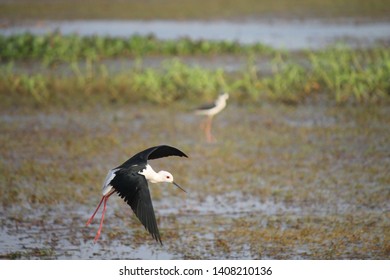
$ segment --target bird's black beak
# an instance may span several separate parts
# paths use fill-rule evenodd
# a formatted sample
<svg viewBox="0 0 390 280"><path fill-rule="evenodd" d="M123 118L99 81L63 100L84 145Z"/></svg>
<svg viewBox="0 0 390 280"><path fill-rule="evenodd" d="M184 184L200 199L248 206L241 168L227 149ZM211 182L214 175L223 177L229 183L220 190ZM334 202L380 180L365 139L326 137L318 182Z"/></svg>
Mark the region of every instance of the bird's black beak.
<svg viewBox="0 0 390 280"><path fill-rule="evenodd" d="M184 192L186 192L181 186L174 182L172 182L173 184Z"/></svg>

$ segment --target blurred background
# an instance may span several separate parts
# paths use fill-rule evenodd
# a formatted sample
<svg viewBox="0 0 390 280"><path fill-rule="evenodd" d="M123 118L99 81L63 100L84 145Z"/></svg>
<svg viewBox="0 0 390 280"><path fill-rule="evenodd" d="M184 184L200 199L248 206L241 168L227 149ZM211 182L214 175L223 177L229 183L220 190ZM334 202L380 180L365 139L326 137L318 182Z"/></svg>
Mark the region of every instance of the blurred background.
<svg viewBox="0 0 390 280"><path fill-rule="evenodd" d="M0 0L0 258L9 259L389 259L390 255L390 102L390 1L250 0L235 1L127 0L64 1L60 0ZM177 147L189 155L189 159L164 159L153 161L153 167L170 171L187 194L164 184L149 186L164 247L155 243L125 203L118 196L110 199L101 238L97 244L93 243L99 218L88 227L84 226L101 197L101 185L109 169L119 165L138 151L158 144L167 144ZM204 103L211 102L222 92L229 92L227 106L213 121L214 142L209 144L201 129L202 117L193 114L193 110Z"/></svg>

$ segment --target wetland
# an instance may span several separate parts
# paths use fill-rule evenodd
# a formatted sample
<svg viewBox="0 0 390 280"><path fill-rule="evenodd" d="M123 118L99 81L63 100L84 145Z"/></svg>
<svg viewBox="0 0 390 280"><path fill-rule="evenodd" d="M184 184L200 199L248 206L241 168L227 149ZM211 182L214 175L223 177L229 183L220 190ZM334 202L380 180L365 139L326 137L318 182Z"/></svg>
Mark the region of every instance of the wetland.
<svg viewBox="0 0 390 280"><path fill-rule="evenodd" d="M236 39L209 40L202 38L163 38L158 34L113 36L80 34L55 31L22 33L14 31L27 22L35 22L38 29L52 21L82 20L179 21L245 21L279 19L288 22L293 18L324 21L350 25L350 21L388 26L388 4L379 0L373 5L357 0L349 0L337 5L325 5L323 1L301 1L294 10L286 0L281 4L255 5L249 0L243 1L239 9L232 0L222 12L207 1L196 10L190 0L178 10L175 0L166 1L163 10L159 1L148 1L148 7L120 0L109 10L104 0L97 1L93 9L85 9L84 2L73 12L74 1L34 1L28 9L23 9L25 1L0 1L1 29L0 50L0 259L390 259L390 56L387 31L379 32L380 38L368 37L352 45L356 38L344 38L340 45L327 45L315 39L315 47L303 39L295 40L302 45L289 49L278 49L261 40L242 42ZM187 194L166 183L149 185L163 246L153 240L125 203L115 194L109 201L101 237L97 243L92 243L100 220L84 226L101 198L101 187L108 170L120 164L138 151L159 144L173 145L188 154L188 159L173 157L150 161L155 170L169 170ZM218 140L208 144L200 128L202 118L193 114L193 109L204 102L213 100L222 90L230 93L227 107L213 120L213 134ZM124 13L126 5L133 5L130 13Z"/></svg>
<svg viewBox="0 0 390 280"><path fill-rule="evenodd" d="M27 112L3 111L0 117L2 150L1 171L2 224L1 237L2 258L92 259L96 258L188 259L388 259L389 255L389 183L390 153L389 108L332 108L315 105L294 107L286 105L240 106L231 104L215 121L214 133L219 142L207 144L199 127L199 119L179 106L175 108L162 108L151 105L136 106L132 105L120 108L92 108L81 112L77 110L61 110L53 112ZM189 155L189 160L163 159L151 162L158 169L170 170L179 184L186 188L187 194L164 184L150 186L156 214L164 246L155 243L132 213L131 209L118 197L113 197L109 202L101 238L97 244L92 243L98 224L97 220L88 227L83 226L100 198L100 187L107 171L146 146L166 143L179 147Z"/></svg>

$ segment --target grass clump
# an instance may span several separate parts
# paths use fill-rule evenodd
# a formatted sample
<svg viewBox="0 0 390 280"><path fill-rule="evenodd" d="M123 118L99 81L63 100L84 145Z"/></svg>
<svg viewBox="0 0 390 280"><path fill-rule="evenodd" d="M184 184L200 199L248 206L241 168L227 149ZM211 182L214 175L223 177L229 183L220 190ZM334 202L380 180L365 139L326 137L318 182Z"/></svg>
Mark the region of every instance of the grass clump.
<svg viewBox="0 0 390 280"><path fill-rule="evenodd" d="M3 56L12 60L0 68L0 93L5 105L36 105L85 106L92 104L147 102L158 104L165 104L175 101L189 101L211 99L220 91L230 91L237 102L261 102L266 101L299 104L309 100L326 100L336 104L373 104L388 103L390 94L390 51L384 47L357 50L338 46L318 51L309 51L299 54L276 51L272 53L256 52L257 45L239 46L231 52L242 52L240 57L248 57L245 66L232 71L227 71L217 65L213 68L187 64L185 58L174 55L166 55L160 64L150 66L139 59L131 60L131 66L110 68L109 62L102 63L101 58L118 55L122 58L128 55L140 56L142 51L148 54L202 53L199 46L190 45L195 42L180 40L172 51L162 51L165 46L156 47L160 44L138 47L155 39L136 37L128 40L143 40L143 43L136 43L137 47L123 47L123 52L115 50L107 51L106 42L111 42L109 38L88 38L70 37L66 39L55 33L53 40L83 40L92 40L92 45L54 50L52 55L44 51L40 53L29 45L29 51L16 51L14 56L10 55L6 49L2 51ZM15 66L21 63L17 59L25 57L36 58L41 64L42 71L22 71ZM68 55L68 50L73 54L70 62L49 65L46 63L60 60ZM224 46L225 42L208 42L212 47ZM21 47L25 45L27 39L19 39ZM224 50L214 49L215 53L224 53ZM180 47L181 43L190 44L185 47ZM32 35L31 40L41 40Z"/></svg>
<svg viewBox="0 0 390 280"><path fill-rule="evenodd" d="M184 38L177 40L159 40L154 35L145 36L135 35L128 38L95 36L83 37L75 34L71 35L63 35L57 32L41 35L33 35L28 33L9 36L0 36L0 60L5 61L28 60L40 60L47 64L52 64L58 62L70 62L80 60L101 61L102 59L120 57L139 57L147 55L198 55L233 54L253 52L272 53L272 49L260 43L251 45L243 45L236 42L224 41L217 41L195 40Z"/></svg>
<svg viewBox="0 0 390 280"><path fill-rule="evenodd" d="M52 259L55 257L55 253L52 249L48 248L32 248L27 250L21 251L12 252L3 254L0 255L0 259L7 259L11 260L22 259Z"/></svg>
<svg viewBox="0 0 390 280"><path fill-rule="evenodd" d="M375 49L371 51L362 52L358 51L352 51L347 48L336 48L322 52L308 54L312 68L313 76L322 87L333 93L336 103L343 103L352 98L358 102L363 103L370 100L375 101L381 100L390 94L390 52L384 49Z"/></svg>

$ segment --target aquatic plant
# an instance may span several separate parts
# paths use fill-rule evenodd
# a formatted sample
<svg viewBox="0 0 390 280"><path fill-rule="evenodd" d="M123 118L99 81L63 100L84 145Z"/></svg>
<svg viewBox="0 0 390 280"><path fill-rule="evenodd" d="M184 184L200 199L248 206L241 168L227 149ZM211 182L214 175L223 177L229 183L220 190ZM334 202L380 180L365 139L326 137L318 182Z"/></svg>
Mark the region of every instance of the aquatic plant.
<svg viewBox="0 0 390 280"><path fill-rule="evenodd" d="M262 64L256 63L258 58L265 59L262 55L253 52L249 54L245 67L233 72L226 72L223 68L207 69L197 65L188 65L178 58L164 60L158 66L145 66L140 58L130 66L112 69L105 64L99 63L92 58L79 62L73 61L56 68L47 67L44 58L42 70L37 73L17 70L14 62L7 63L0 68L0 93L5 104L27 104L31 102L42 105L63 105L73 103L83 105L98 103L133 102L145 101L160 104L183 100L200 100L211 99L220 91L230 91L238 102L254 102L267 101L294 104L301 103L310 98L322 95L328 100L337 104L352 103L381 103L389 101L390 81L390 51L384 47L367 50L353 50L344 46L315 52L309 51L296 59L293 53L276 52L272 55L267 55L270 67L269 71L264 71Z"/></svg>
<svg viewBox="0 0 390 280"><path fill-rule="evenodd" d="M71 35L63 35L57 32L41 35L33 35L28 33L9 36L0 36L0 61L25 60L41 60L48 65L58 62L70 62L80 60L84 60L99 61L106 58L123 57L139 57L147 55L196 55L229 54L242 54L254 51L258 53L272 53L273 49L260 43L251 45L243 45L236 42L220 41L193 40L186 38L182 38L178 40L159 40L154 35L145 36L135 35L128 38L114 37L105 37L97 36L83 37L75 34Z"/></svg>
<svg viewBox="0 0 390 280"><path fill-rule="evenodd" d="M368 51L353 51L349 48L345 47L337 47L315 53L310 53L309 56L313 77L324 90L334 96L336 103L344 103L352 99L358 102L375 101L379 101L389 95L390 85L390 52L384 49L375 49Z"/></svg>

